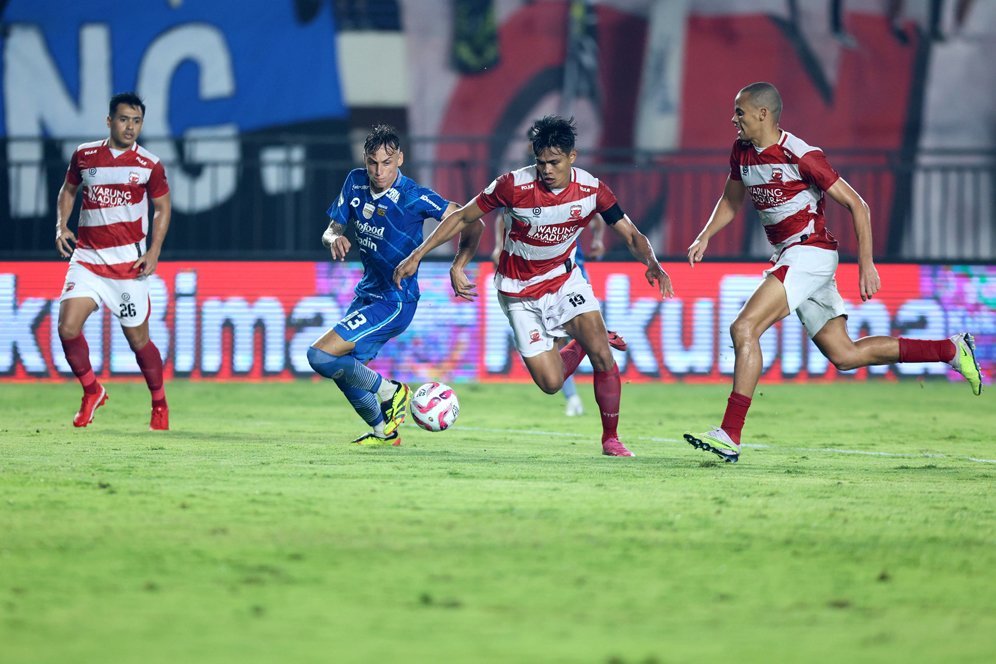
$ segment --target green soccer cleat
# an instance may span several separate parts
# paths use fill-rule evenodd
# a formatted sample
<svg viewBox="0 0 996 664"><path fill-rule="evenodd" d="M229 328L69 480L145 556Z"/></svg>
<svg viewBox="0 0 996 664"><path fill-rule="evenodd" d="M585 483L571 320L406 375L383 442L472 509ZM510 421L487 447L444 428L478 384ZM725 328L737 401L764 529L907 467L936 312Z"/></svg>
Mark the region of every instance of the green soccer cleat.
<svg viewBox="0 0 996 664"><path fill-rule="evenodd" d="M391 398L381 403L381 409L384 419L384 433L387 435L393 434L405 420L409 402L411 398L411 390L405 385L392 380L391 382L398 387Z"/></svg>
<svg viewBox="0 0 996 664"><path fill-rule="evenodd" d="M699 435L684 434L684 439L691 445L696 448L714 453L728 463L735 463L739 460L740 444L733 441L723 429L718 427L710 431Z"/></svg>
<svg viewBox="0 0 996 664"><path fill-rule="evenodd" d="M974 394L978 396L982 390L982 373L975 355L975 345L973 336L967 332L954 335L950 339L955 346L955 355L949 364L956 370L968 381Z"/></svg>

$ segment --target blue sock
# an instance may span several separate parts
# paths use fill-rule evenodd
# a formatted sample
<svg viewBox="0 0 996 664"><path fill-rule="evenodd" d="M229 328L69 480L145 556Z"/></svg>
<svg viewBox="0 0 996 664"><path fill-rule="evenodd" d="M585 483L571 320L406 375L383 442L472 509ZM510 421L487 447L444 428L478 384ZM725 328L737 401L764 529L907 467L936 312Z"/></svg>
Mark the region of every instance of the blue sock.
<svg viewBox="0 0 996 664"><path fill-rule="evenodd" d="M383 415L380 408L380 404L375 394L368 391L345 385L337 379L336 384L342 391L355 410L367 424L373 427L383 421Z"/></svg>
<svg viewBox="0 0 996 664"><path fill-rule="evenodd" d="M575 382L573 375L568 377L563 381L562 391L564 395L565 399L569 399L577 394L577 390Z"/></svg>
<svg viewBox="0 0 996 664"><path fill-rule="evenodd" d="M341 387L347 386L374 393L380 388L382 381L381 376L358 361L353 355L335 356L313 347L308 350L307 356L309 363L316 372L325 377L336 381Z"/></svg>

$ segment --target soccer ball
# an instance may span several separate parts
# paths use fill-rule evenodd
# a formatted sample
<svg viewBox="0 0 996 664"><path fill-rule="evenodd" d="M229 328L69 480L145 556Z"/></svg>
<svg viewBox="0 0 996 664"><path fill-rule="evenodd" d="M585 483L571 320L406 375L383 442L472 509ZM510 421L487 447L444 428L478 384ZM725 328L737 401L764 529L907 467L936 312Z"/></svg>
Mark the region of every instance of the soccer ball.
<svg viewBox="0 0 996 664"><path fill-rule="evenodd" d="M457 418L459 413L459 402L453 389L447 385L437 382L422 384L415 392L411 400L410 407L413 420L420 427L426 430L435 432L444 430L451 426Z"/></svg>

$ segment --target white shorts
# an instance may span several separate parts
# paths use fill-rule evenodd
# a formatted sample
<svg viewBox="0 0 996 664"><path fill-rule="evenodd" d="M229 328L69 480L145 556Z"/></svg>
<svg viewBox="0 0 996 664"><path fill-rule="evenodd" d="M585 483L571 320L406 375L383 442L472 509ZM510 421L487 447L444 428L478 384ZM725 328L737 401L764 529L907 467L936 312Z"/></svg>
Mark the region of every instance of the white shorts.
<svg viewBox="0 0 996 664"><path fill-rule="evenodd" d="M99 276L77 263L71 263L68 269L60 301L78 298L90 298L99 306L102 302L119 320L123 327L138 327L148 320L150 312L150 303L148 291L148 283L145 277L134 279L112 279Z"/></svg>
<svg viewBox="0 0 996 664"><path fill-rule="evenodd" d="M784 250L775 265L764 272L764 276L783 274L782 283L785 288L790 311L795 311L811 338L817 334L828 321L840 316L847 316L844 302L838 290L834 276L839 260L837 251L802 245L796 245Z"/></svg>
<svg viewBox="0 0 996 664"><path fill-rule="evenodd" d="M585 280L579 269L574 269L566 282L556 291L537 298L515 298L498 293L498 301L513 330L516 347L522 358L532 357L552 349L556 339L569 336L563 328L564 324L580 314L592 311L600 311L600 306L589 283Z"/></svg>

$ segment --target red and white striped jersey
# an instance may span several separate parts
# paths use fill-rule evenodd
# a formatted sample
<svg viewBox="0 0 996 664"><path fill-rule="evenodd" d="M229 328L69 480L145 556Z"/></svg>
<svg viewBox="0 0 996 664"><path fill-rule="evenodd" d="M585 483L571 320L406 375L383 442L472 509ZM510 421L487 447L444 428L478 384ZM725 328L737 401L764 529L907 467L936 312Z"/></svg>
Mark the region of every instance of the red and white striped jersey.
<svg viewBox="0 0 996 664"><path fill-rule="evenodd" d="M778 142L760 151L748 142L738 140L734 144L730 159L730 179L743 182L757 211L769 241L775 248L773 260L788 246L803 244L836 250L837 241L825 226L824 208L825 200L824 194L841 176L828 162L822 150L809 145L789 132L783 131Z"/></svg>
<svg viewBox="0 0 996 664"><path fill-rule="evenodd" d="M607 211L616 204L616 197L606 184L582 169L572 168L571 182L560 193L553 193L538 176L536 166L529 166L501 175L476 197L477 206L486 213L501 207L506 208L508 221L506 225L503 246L495 276L496 289L507 296L536 298L555 291L567 280L574 265L577 237L595 214Z"/></svg>
<svg viewBox="0 0 996 664"><path fill-rule="evenodd" d="M65 179L68 184L82 187L82 203L77 232L77 242L71 261L80 264L100 276L117 279L132 279L139 275L131 266L145 253L145 239L148 232L149 197L158 198L169 192L165 171L160 159L136 143L115 158L105 140L81 144L73 154Z"/></svg>

